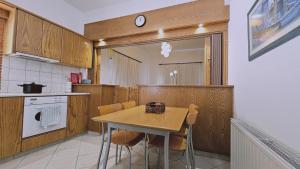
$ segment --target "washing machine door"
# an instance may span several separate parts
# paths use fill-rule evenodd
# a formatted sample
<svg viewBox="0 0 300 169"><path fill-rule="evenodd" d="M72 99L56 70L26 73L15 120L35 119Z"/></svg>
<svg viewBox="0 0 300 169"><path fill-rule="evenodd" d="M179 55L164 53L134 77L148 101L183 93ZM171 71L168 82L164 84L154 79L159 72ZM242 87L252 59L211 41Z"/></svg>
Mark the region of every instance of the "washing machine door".
<svg viewBox="0 0 300 169"><path fill-rule="evenodd" d="M42 105L31 105L29 106L24 106L23 123L23 127L22 138L24 138L39 134L46 132L46 129L42 128L40 124L41 122L41 114L43 107Z"/></svg>

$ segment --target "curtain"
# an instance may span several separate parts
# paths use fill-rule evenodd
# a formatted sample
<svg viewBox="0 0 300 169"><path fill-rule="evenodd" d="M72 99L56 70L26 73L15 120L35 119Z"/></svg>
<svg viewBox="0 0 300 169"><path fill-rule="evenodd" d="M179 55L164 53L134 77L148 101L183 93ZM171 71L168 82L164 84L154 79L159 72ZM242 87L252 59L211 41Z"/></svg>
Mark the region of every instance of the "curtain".
<svg viewBox="0 0 300 169"><path fill-rule="evenodd" d="M189 63L187 64L176 64L164 65L160 65L160 72L158 80L159 81L158 83L162 85L203 85L203 72L204 72L202 63ZM169 76L171 72L173 72L173 76ZM174 74L174 71L177 71L177 74Z"/></svg>
<svg viewBox="0 0 300 169"><path fill-rule="evenodd" d="M211 71L211 77L210 82L211 80L211 85L222 85L222 34L213 34L212 37L212 54Z"/></svg>
<svg viewBox="0 0 300 169"><path fill-rule="evenodd" d="M101 77L100 75L101 80L100 84L108 84L124 86L134 86L138 84L139 84L140 70L139 72L140 67L140 63L134 60L116 52L110 49L105 49L100 53L102 53L101 64Z"/></svg>

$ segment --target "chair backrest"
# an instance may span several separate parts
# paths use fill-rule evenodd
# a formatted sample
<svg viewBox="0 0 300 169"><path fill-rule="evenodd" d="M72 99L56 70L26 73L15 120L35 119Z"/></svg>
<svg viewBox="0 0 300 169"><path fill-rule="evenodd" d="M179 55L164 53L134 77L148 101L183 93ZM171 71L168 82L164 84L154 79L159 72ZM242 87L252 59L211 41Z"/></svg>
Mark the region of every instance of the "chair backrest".
<svg viewBox="0 0 300 169"><path fill-rule="evenodd" d="M195 124L196 120L197 120L198 114L199 113L197 109L198 109L198 106L197 105L191 104L189 107L189 112L186 119L187 123L187 124L191 126Z"/></svg>
<svg viewBox="0 0 300 169"><path fill-rule="evenodd" d="M134 101L130 101L126 102L123 102L122 105L123 109L128 109L136 106L136 102Z"/></svg>
<svg viewBox="0 0 300 169"><path fill-rule="evenodd" d="M115 104L113 104L101 106L98 107L99 113L101 115L103 115L111 113L122 110L122 105L119 103Z"/></svg>

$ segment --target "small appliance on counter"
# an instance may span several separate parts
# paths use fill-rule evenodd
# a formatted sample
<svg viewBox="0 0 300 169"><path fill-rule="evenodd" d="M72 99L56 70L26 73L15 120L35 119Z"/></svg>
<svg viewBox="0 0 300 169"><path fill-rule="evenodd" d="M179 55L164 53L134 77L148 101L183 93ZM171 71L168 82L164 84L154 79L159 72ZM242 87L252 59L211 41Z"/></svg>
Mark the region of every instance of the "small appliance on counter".
<svg viewBox="0 0 300 169"><path fill-rule="evenodd" d="M26 84L21 84L17 86L23 87L23 93L29 94L32 93L42 93L42 88L47 86L39 84L36 84L33 82L34 83Z"/></svg>
<svg viewBox="0 0 300 169"><path fill-rule="evenodd" d="M155 113L160 114L165 112L165 104L160 102L149 102L151 103L147 103L146 106L146 113Z"/></svg>
<svg viewBox="0 0 300 169"><path fill-rule="evenodd" d="M67 93L71 93L72 91L72 82L68 81L70 82L66 82L65 91Z"/></svg>

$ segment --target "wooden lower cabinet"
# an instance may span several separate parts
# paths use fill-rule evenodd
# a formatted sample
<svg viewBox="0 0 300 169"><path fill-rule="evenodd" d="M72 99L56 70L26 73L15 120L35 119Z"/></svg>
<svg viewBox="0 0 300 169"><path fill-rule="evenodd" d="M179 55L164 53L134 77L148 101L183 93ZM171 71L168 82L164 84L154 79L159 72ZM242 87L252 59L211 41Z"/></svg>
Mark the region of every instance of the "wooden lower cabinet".
<svg viewBox="0 0 300 169"><path fill-rule="evenodd" d="M23 97L13 97L9 98L0 98L0 158L2 158L12 156L20 152L21 150L21 139L23 112Z"/></svg>
<svg viewBox="0 0 300 169"><path fill-rule="evenodd" d="M27 138L22 140L22 151L25 151L42 146L52 143L56 142L57 141L62 140L65 138L66 134L66 128L54 131L53 131L39 135Z"/></svg>
<svg viewBox="0 0 300 169"><path fill-rule="evenodd" d="M88 121L88 102L89 96L69 96L68 101L68 112L67 129L66 134L68 137L71 136L77 135L86 131L87 131Z"/></svg>
<svg viewBox="0 0 300 169"><path fill-rule="evenodd" d="M112 104L114 103L114 100L115 86L111 85L74 85L73 88L74 92L90 93L89 97L88 110L88 129L89 131L100 132L101 130L100 125L98 122L94 122L91 118L96 117L100 115L99 113L98 106Z"/></svg>

